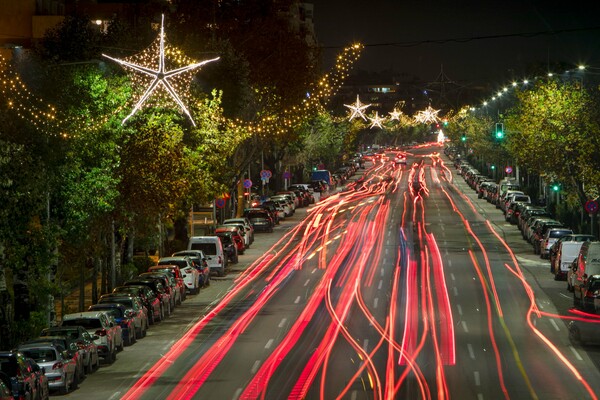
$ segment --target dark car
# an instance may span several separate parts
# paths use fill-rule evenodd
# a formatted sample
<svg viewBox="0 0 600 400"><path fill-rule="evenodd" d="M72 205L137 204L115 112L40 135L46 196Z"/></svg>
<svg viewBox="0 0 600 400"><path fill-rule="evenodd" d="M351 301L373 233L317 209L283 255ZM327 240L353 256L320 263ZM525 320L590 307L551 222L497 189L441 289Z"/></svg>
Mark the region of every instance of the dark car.
<svg viewBox="0 0 600 400"><path fill-rule="evenodd" d="M121 326L123 338L125 345L130 346L137 341L135 325L133 315L133 311L122 304L116 303L102 303L98 304L92 305L88 308L88 311L104 311L113 317L116 323L117 323Z"/></svg>
<svg viewBox="0 0 600 400"><path fill-rule="evenodd" d="M170 315L171 311L170 306L171 302L169 294L161 282L156 279L135 278L124 283L125 286L138 285L143 285L149 287L152 291L156 298L160 299L160 312L158 320L164 319L165 315Z"/></svg>
<svg viewBox="0 0 600 400"><path fill-rule="evenodd" d="M249 219L255 231L269 232L273 232L273 221L268 212L268 211L261 209L246 209L244 212L244 216Z"/></svg>
<svg viewBox="0 0 600 400"><path fill-rule="evenodd" d="M112 294L132 295L140 298L142 303L146 309L148 317L149 324L153 324L161 319L161 299L156 295L152 289L145 285L133 285L125 285L114 288Z"/></svg>
<svg viewBox="0 0 600 400"><path fill-rule="evenodd" d="M220 240L222 245L223 251L228 261L234 264L238 263L239 259L238 258L238 252L236 244L234 242L232 237L227 235L217 235Z"/></svg>
<svg viewBox="0 0 600 400"><path fill-rule="evenodd" d="M177 284L173 276L167 272L154 271L152 272L144 272L138 275L138 278L158 279L162 284L165 289L168 293L170 297L171 313L174 309L176 304L181 304L180 290L177 286Z"/></svg>
<svg viewBox="0 0 600 400"><path fill-rule="evenodd" d="M22 353L15 351L10 351L6 352L0 352L0 376L11 391L15 399L34 399L38 398L42 391L39 387L38 378L36 372L31 367Z"/></svg>
<svg viewBox="0 0 600 400"><path fill-rule="evenodd" d="M85 373L91 373L98 369L99 365L99 358L97 346L94 341L96 338L90 335L84 327L80 326L62 326L58 327L52 327L43 329L40 334L40 337L53 336L62 336L67 338L74 342L83 352L83 362Z"/></svg>
<svg viewBox="0 0 600 400"><path fill-rule="evenodd" d="M136 339L142 338L146 336L149 323L147 310L144 306L140 298L131 293L109 293L101 296L97 304L117 303L123 305L131 313L134 322L135 334Z"/></svg>

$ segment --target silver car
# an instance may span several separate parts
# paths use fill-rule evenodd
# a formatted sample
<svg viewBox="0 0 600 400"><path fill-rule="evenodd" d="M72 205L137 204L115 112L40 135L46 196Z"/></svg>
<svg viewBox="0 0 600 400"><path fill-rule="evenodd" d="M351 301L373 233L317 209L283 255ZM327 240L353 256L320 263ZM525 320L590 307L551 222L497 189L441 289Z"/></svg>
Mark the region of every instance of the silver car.
<svg viewBox="0 0 600 400"><path fill-rule="evenodd" d="M77 374L76 375L77 368L76 361L68 354L69 350L64 349L63 347L55 343L49 341L39 343L23 344L18 347L19 352L32 359L43 369L48 380L48 385L51 390L58 390L62 394L66 394L78 387Z"/></svg>

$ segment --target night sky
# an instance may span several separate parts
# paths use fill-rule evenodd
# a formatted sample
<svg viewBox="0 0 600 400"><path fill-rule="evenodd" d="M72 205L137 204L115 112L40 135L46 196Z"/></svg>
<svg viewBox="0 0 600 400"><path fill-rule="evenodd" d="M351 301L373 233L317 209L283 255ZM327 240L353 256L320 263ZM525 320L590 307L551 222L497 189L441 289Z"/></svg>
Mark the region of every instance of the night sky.
<svg viewBox="0 0 600 400"><path fill-rule="evenodd" d="M479 39L483 37L600 27L600 2L596 0L586 1L481 1L357 0L314 0L314 17L316 34L320 44L327 48L324 52L324 67L330 67L339 48L357 40L367 46L355 68L373 71L392 69L397 72L415 75L426 81L436 81L442 68L449 79L459 81L503 82L513 78L523 78L527 66L534 62L549 64L557 62L582 63L600 69L600 29L532 36L520 35L514 37Z"/></svg>

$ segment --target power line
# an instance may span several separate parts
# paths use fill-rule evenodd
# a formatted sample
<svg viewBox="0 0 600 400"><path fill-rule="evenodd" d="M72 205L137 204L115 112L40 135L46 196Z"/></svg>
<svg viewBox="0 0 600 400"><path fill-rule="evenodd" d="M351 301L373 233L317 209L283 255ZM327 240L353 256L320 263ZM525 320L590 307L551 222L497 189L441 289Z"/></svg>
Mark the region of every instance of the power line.
<svg viewBox="0 0 600 400"><path fill-rule="evenodd" d="M507 38L517 37L528 38L539 36L589 31L600 30L600 26L594 26L596 27L577 28L531 32L526 32L506 34L478 36L438 39L430 39L415 41L410 41L388 42L364 44L364 47L382 47L386 46L399 47L413 47L428 44L462 43L480 40ZM320 46L324 49L335 49L344 47L346 46Z"/></svg>

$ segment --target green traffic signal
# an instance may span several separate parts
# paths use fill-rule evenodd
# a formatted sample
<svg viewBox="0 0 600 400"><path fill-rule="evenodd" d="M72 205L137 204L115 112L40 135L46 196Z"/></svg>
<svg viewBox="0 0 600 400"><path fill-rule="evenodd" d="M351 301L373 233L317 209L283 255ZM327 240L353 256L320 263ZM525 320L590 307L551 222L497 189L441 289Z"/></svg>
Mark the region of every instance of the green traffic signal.
<svg viewBox="0 0 600 400"><path fill-rule="evenodd" d="M462 142L465 142L467 140L466 135L467 134L462 134L461 139Z"/></svg>
<svg viewBox="0 0 600 400"><path fill-rule="evenodd" d="M560 189L560 184L556 183L552 185L552 189L553 191L558 192Z"/></svg>
<svg viewBox="0 0 600 400"><path fill-rule="evenodd" d="M496 139L502 139L504 138L504 134L503 123L496 123L495 135Z"/></svg>

